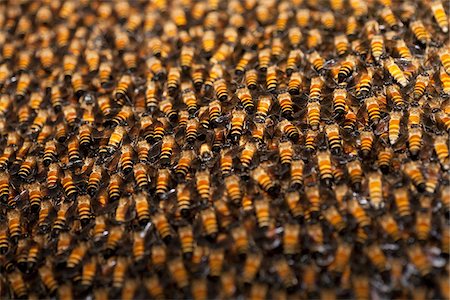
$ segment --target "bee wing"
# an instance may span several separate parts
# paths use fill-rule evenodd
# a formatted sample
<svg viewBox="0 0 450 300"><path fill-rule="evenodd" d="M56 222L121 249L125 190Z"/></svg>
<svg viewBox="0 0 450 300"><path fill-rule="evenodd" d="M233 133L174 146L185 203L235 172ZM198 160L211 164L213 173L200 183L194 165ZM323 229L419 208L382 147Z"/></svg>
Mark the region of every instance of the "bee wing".
<svg viewBox="0 0 450 300"><path fill-rule="evenodd" d="M155 162L158 158L160 154L161 151L162 141L157 141L159 142L154 143L151 147L149 151L149 161L151 162Z"/></svg>
<svg viewBox="0 0 450 300"><path fill-rule="evenodd" d="M380 120L380 121L377 125L374 130L374 134L378 136L382 135L384 133L388 132L389 128L389 116L387 116Z"/></svg>
<svg viewBox="0 0 450 300"><path fill-rule="evenodd" d="M107 169L110 174L111 174L117 169L121 154L121 149L120 151L116 151L116 153L112 156L108 158L106 162L103 163L106 165L107 165Z"/></svg>

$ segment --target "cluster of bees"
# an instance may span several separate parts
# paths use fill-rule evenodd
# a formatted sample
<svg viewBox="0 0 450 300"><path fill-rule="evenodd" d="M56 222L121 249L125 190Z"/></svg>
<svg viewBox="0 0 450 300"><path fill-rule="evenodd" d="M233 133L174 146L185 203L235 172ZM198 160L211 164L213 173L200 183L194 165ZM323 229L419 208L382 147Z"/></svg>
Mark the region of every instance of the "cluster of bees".
<svg viewBox="0 0 450 300"><path fill-rule="evenodd" d="M2 298L124 298L222 298L276 299L393 298L411 299L449 298L450 133L450 53L448 8L439 0L398 1L394 0L243 0L65 1L43 0L0 2L0 294Z"/></svg>

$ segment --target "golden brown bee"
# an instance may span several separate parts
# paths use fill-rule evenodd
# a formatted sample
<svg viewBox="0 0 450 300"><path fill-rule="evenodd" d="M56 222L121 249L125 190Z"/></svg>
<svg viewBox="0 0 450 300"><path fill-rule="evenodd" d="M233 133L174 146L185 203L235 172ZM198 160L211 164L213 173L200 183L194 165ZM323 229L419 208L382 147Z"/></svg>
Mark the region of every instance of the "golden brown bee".
<svg viewBox="0 0 450 300"><path fill-rule="evenodd" d="M382 186L382 176L380 173L376 172L374 173L369 174L368 179L368 183L369 195L371 203L372 206L376 209L383 207L383 203Z"/></svg>
<svg viewBox="0 0 450 300"><path fill-rule="evenodd" d="M411 211L409 195L408 190L405 188L399 188L394 191L394 198L397 209L399 216L403 218L407 218L411 216Z"/></svg>
<svg viewBox="0 0 450 300"><path fill-rule="evenodd" d="M314 70L320 74L324 71L324 66L325 62L324 58L320 56L320 54L316 51L314 51L308 56L308 60Z"/></svg>
<svg viewBox="0 0 450 300"><path fill-rule="evenodd" d="M366 108L368 113L369 119L373 124L378 124L378 123L380 120L380 109L379 104L376 98L375 97L371 97L366 99L365 100Z"/></svg>
<svg viewBox="0 0 450 300"><path fill-rule="evenodd" d="M130 92L132 83L132 79L130 75L123 75L120 79L113 93L115 99L119 105L123 105L128 100L130 96Z"/></svg>
<svg viewBox="0 0 450 300"><path fill-rule="evenodd" d="M125 282L125 275L129 266L129 258L119 256L117 259L112 276L112 286L119 289L123 287Z"/></svg>
<svg viewBox="0 0 450 300"><path fill-rule="evenodd" d="M29 86L31 82L31 78L29 74L27 73L22 73L19 78L18 81L15 94L15 98L19 101L20 101L24 100L28 93Z"/></svg>
<svg viewBox="0 0 450 300"><path fill-rule="evenodd" d="M240 76L244 74L250 61L254 58L254 53L250 52L245 52L243 56L240 59L235 68L235 74Z"/></svg>
<svg viewBox="0 0 450 300"><path fill-rule="evenodd" d="M228 100L228 90L226 82L224 79L219 79L214 82L214 87L216 98L223 102Z"/></svg>
<svg viewBox="0 0 450 300"><path fill-rule="evenodd" d="M209 255L209 266L210 270L209 272L209 276L213 278L217 278L221 275L223 266L224 258L224 249L222 248L210 248Z"/></svg>
<svg viewBox="0 0 450 300"><path fill-rule="evenodd" d="M213 208L209 208L202 210L200 213L205 235L209 238L214 240L217 237L218 229L217 219L215 211Z"/></svg>
<svg viewBox="0 0 450 300"><path fill-rule="evenodd" d="M77 207L78 215L80 220L83 225L87 225L89 223L92 216L91 207L91 200L89 196L87 195L83 195L77 198Z"/></svg>
<svg viewBox="0 0 450 300"><path fill-rule="evenodd" d="M73 199L77 196L78 192L77 188L73 180L73 177L70 171L66 170L62 179L61 180L61 184L63 188L66 195L69 199Z"/></svg>
<svg viewBox="0 0 450 300"><path fill-rule="evenodd" d="M262 259L262 255L258 253L252 253L247 256L244 267L243 272L243 280L248 283L253 282L254 279L256 275L259 271L259 269L261 265Z"/></svg>
<svg viewBox="0 0 450 300"><path fill-rule="evenodd" d="M279 105L281 109L282 116L283 116L286 118L291 118L293 113L293 103L291 97L289 93L282 93L278 95L277 100Z"/></svg>
<svg viewBox="0 0 450 300"><path fill-rule="evenodd" d="M85 287L88 287L92 286L95 277L97 273L97 271L98 263L96 257L91 257L88 261L84 263L82 268L81 275L81 285Z"/></svg>
<svg viewBox="0 0 450 300"><path fill-rule="evenodd" d="M415 223L416 234L419 241L425 241L428 239L431 229L431 211L423 211L418 213L416 217L416 225Z"/></svg>
<svg viewBox="0 0 450 300"><path fill-rule="evenodd" d="M391 57L388 57L384 62L384 67L395 80L398 83L403 87L404 87L408 84L408 80L403 72L400 68Z"/></svg>
<svg viewBox="0 0 450 300"><path fill-rule="evenodd" d="M4 225L3 224L0 228L0 252L3 256L5 254L9 251L10 245L10 243L8 239L8 227Z"/></svg>
<svg viewBox="0 0 450 300"><path fill-rule="evenodd" d="M417 163L418 162L411 161L406 163L403 166L403 170L405 174L411 181L420 193L421 192L425 191L425 186L426 188L424 177Z"/></svg>
<svg viewBox="0 0 450 300"><path fill-rule="evenodd" d="M11 104L12 104L12 100L11 99L8 95L5 94L0 96L0 115L4 116L8 111ZM30 101L31 103L31 100Z"/></svg>
<svg viewBox="0 0 450 300"><path fill-rule="evenodd" d="M258 183L261 187L263 190L272 195L276 195L278 193L279 189L278 185L277 184L271 177L267 171L263 166L258 166L257 168L251 171L251 175L254 181Z"/></svg>
<svg viewBox="0 0 450 300"><path fill-rule="evenodd" d="M410 23L410 28L413 33L415 37L419 42L423 44L427 44L430 42L431 38L429 33L421 20L417 20Z"/></svg>
<svg viewBox="0 0 450 300"><path fill-rule="evenodd" d="M123 225L119 225L119 226L112 227L109 231L108 237L107 238L104 253L106 258L110 256L116 251L118 246L123 237L124 233L124 229Z"/></svg>
<svg viewBox="0 0 450 300"><path fill-rule="evenodd" d="M115 222L119 223L123 223L127 220L129 209L131 205L131 202L129 198L127 197L121 197L118 201L118 205L115 212Z"/></svg>
<svg viewBox="0 0 450 300"><path fill-rule="evenodd" d="M418 269L419 273L423 276L428 275L431 271L431 266L426 255L419 245L415 244L417 245L412 245L408 247L407 253L409 257L412 264Z"/></svg>
<svg viewBox="0 0 450 300"><path fill-rule="evenodd" d="M319 102L315 101L310 101L312 102L308 102L307 107L307 121L309 125L313 130L317 130L319 125L320 119L320 106Z"/></svg>
<svg viewBox="0 0 450 300"><path fill-rule="evenodd" d="M187 271L183 263L182 259L179 257L168 262L168 267L173 278L177 286L181 289L186 287L189 283L189 279Z"/></svg>
<svg viewBox="0 0 450 300"><path fill-rule="evenodd" d="M247 86L250 90L252 90L256 89L258 82L258 75L256 70L252 69L251 70L247 70L245 74L245 82Z"/></svg>
<svg viewBox="0 0 450 300"><path fill-rule="evenodd" d="M389 124L389 140L391 144L395 144L397 141L399 137L400 133L400 123L402 116L402 112L397 111L393 111L390 115Z"/></svg>
<svg viewBox="0 0 450 300"><path fill-rule="evenodd" d="M237 175L230 175L225 178L224 181L227 193L232 202L237 205L241 202L242 194L238 177Z"/></svg>
<svg viewBox="0 0 450 300"><path fill-rule="evenodd" d="M153 276L144 280L144 283L149 295L156 299L164 299L164 291L160 281L157 275L153 275Z"/></svg>
<svg viewBox="0 0 450 300"><path fill-rule="evenodd" d="M210 201L210 195L211 197L210 189L211 185L210 180L210 174L209 170L201 170L203 171L198 171L196 174L196 184L197 192L199 193L200 199L204 202Z"/></svg>
<svg viewBox="0 0 450 300"><path fill-rule="evenodd" d="M345 61L341 63L339 69L337 77L338 79L338 83L342 83L348 79L353 73L356 67L356 58L353 56L348 56Z"/></svg>
<svg viewBox="0 0 450 300"><path fill-rule="evenodd" d="M15 296L19 298L25 298L28 292L27 284L26 284L22 275L19 271L15 271L12 273L8 274L8 280L10 284Z"/></svg>
<svg viewBox="0 0 450 300"><path fill-rule="evenodd" d="M448 171L450 168L449 148L448 143L449 139L448 135L440 135L435 137L434 142L434 148L437 158L438 158L441 165L442 169Z"/></svg>
<svg viewBox="0 0 450 300"><path fill-rule="evenodd" d="M159 212L157 212L153 217L153 222L158 233L164 241L169 241L172 237L172 231L169 223L166 217L163 213Z"/></svg>
<svg viewBox="0 0 450 300"><path fill-rule="evenodd" d="M101 86L106 89L112 87L111 77L112 69L111 63L107 61L105 61L100 64L98 74ZM124 80L121 87L125 87L126 82ZM124 78L127 79L129 78ZM119 94L120 96L120 91Z"/></svg>
<svg viewBox="0 0 450 300"><path fill-rule="evenodd" d="M351 214L355 219L359 227L363 228L368 227L371 225L370 219L366 212L357 201L353 199L349 204L349 209Z"/></svg>
<svg viewBox="0 0 450 300"><path fill-rule="evenodd" d="M310 49L314 49L321 45L323 41L322 35L320 30L315 28L316 29L310 29L308 32L307 38L306 40L307 48Z"/></svg>
<svg viewBox="0 0 450 300"><path fill-rule="evenodd" d="M147 196L146 194L141 192L134 197L135 203L135 207L137 215L138 220L141 225L146 224L147 224L150 219L149 202L148 204Z"/></svg>
<svg viewBox="0 0 450 300"><path fill-rule="evenodd" d="M71 269L72 269L79 265L82 261L88 249L87 245L83 242L80 242L73 248L67 259L67 267Z"/></svg>
<svg viewBox="0 0 450 300"><path fill-rule="evenodd" d="M246 116L246 115L245 111L239 110L235 110L234 109L233 114L231 121L231 126L230 130L229 135L232 141L236 143L240 138L243 132L244 128L244 123Z"/></svg>
<svg viewBox="0 0 450 300"><path fill-rule="evenodd" d="M271 50L268 48L263 48L265 49L261 49L258 53L258 67L260 71L265 72L266 72L270 62Z"/></svg>
<svg viewBox="0 0 450 300"><path fill-rule="evenodd" d="M58 283L51 268L51 267L50 263L39 268L39 275L41 279L41 280L49 293L50 294L52 295L57 291L58 287Z"/></svg>

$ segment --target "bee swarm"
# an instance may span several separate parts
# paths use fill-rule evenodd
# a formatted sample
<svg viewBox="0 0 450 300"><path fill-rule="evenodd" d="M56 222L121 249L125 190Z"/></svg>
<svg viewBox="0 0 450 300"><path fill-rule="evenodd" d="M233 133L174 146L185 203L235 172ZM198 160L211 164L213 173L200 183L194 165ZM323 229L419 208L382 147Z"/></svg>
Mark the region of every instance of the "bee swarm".
<svg viewBox="0 0 450 300"><path fill-rule="evenodd" d="M150 1L26 0L0 2L0 298L123 299L144 298L247 299L426 299L449 299L450 199L450 54L448 5L440 0L242 0L154 0Z"/></svg>

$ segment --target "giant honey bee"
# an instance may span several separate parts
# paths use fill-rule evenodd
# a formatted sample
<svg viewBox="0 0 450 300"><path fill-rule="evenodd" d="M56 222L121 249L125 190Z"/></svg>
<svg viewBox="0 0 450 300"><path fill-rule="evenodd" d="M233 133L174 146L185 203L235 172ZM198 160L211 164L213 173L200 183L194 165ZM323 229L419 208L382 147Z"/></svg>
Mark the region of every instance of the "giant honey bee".
<svg viewBox="0 0 450 300"><path fill-rule="evenodd" d="M242 1L197 0L113 1L40 1L0 4L0 149L0 273L0 295L4 298L149 298L226 298L275 299L298 298L448 298L448 228L450 208L449 176L450 82L449 10L443 1L342 0Z"/></svg>

